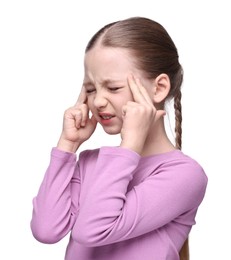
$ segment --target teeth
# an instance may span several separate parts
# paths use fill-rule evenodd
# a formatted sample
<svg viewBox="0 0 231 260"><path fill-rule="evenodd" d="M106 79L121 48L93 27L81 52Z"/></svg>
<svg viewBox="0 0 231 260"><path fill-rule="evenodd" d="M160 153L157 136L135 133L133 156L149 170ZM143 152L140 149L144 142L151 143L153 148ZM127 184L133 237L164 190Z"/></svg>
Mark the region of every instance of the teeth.
<svg viewBox="0 0 231 260"><path fill-rule="evenodd" d="M107 120L112 118L112 116L102 116L103 119Z"/></svg>

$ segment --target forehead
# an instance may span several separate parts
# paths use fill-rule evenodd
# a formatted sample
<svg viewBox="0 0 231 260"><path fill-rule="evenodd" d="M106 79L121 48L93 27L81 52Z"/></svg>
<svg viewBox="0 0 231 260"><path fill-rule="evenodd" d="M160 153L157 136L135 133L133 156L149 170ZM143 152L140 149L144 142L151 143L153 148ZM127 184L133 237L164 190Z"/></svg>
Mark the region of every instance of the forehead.
<svg viewBox="0 0 231 260"><path fill-rule="evenodd" d="M125 59L127 62L132 62L134 59L133 55L128 50L124 48L106 47L99 45L101 46L95 45L97 46L93 48L85 53L85 64L88 64L95 60L96 60L99 62L104 62L119 61L121 58L124 62Z"/></svg>
<svg viewBox="0 0 231 260"><path fill-rule="evenodd" d="M104 77L108 79L121 78L119 77L124 76L129 73L133 73L137 70L135 66L134 58L128 50L120 48L116 48L96 46L85 54L84 63L85 74L85 78L100 78Z"/></svg>

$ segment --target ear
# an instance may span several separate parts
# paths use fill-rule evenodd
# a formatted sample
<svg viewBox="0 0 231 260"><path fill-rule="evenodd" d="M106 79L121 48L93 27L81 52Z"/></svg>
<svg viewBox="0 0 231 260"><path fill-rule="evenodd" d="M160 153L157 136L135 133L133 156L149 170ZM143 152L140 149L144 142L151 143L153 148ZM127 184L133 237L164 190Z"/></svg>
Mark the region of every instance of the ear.
<svg viewBox="0 0 231 260"><path fill-rule="evenodd" d="M171 85L169 77L167 74L162 73L155 78L154 83L154 88L153 99L154 103L160 103L165 100L168 95L169 91L170 91Z"/></svg>

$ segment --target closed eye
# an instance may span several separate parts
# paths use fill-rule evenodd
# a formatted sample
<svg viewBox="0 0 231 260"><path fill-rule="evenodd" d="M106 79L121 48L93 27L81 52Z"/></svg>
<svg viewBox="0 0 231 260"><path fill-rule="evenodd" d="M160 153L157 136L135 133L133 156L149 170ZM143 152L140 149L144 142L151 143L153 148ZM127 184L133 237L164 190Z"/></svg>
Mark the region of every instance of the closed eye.
<svg viewBox="0 0 231 260"><path fill-rule="evenodd" d="M122 88L120 87L108 87L109 90L113 92L115 92L120 89Z"/></svg>
<svg viewBox="0 0 231 260"><path fill-rule="evenodd" d="M90 94L96 91L96 89L86 89L86 93L89 94Z"/></svg>

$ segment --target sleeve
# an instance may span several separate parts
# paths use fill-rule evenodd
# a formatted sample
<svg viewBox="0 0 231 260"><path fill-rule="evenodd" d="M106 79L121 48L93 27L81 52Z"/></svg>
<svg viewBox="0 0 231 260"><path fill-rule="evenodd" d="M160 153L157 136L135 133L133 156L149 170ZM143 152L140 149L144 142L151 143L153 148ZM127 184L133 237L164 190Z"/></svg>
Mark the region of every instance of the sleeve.
<svg viewBox="0 0 231 260"><path fill-rule="evenodd" d="M76 162L76 155L53 148L51 152L51 159L43 180L41 184L37 195L33 200L33 210L31 224L31 229L34 236L38 241L45 243L56 243L66 235L71 229L75 221L78 210L78 201L80 189L80 182L78 166Z"/></svg>
<svg viewBox="0 0 231 260"><path fill-rule="evenodd" d="M73 239L86 246L100 246L130 239L152 231L161 227L172 221L180 215L194 208L198 207L204 195L206 184L206 179L201 168L196 164L191 164L190 162L176 163L169 163L157 170L155 174L150 176L127 192L129 183L132 179L140 159L139 155L131 151L121 148L112 148L106 147L101 148L95 170L88 175L90 186L85 193L81 194L83 196L80 208L79 215L73 228L72 235ZM185 223L190 225L191 223Z"/></svg>

